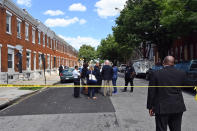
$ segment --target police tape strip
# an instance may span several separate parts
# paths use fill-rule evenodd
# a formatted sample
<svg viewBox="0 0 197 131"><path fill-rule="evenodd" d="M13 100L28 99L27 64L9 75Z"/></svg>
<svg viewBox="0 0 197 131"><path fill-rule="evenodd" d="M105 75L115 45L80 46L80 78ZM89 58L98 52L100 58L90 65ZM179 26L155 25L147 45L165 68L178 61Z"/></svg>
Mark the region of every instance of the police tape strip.
<svg viewBox="0 0 197 131"><path fill-rule="evenodd" d="M43 87L55 88L55 87L59 88L60 87L72 87L70 88L77 87L98 87L96 88L101 87L169 87L184 88L192 88L194 87L194 91L195 89L197 92L197 86L104 86L94 85L16 85L12 84L14 85L10 84L0 84L0 88L7 87L36 87L34 88L38 87L42 88Z"/></svg>

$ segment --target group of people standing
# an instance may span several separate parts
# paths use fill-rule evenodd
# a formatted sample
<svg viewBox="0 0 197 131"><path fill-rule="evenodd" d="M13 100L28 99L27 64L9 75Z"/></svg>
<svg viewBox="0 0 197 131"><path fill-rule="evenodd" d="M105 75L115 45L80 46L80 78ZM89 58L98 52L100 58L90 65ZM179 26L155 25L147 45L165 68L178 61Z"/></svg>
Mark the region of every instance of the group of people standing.
<svg viewBox="0 0 197 131"><path fill-rule="evenodd" d="M97 98L94 93L98 93L102 91L100 90L103 89L103 92L102 92L104 96L108 96L106 95L112 96L113 93L116 94L118 90L117 89L116 84L118 77L118 68L116 64L113 64L113 66L109 60L106 60L102 68L98 61L95 66L91 65L89 65L86 63L84 64L82 69L80 70L82 71L78 71L78 67L76 66L74 72L73 70L74 81L74 85L80 85L80 79L82 87L80 91L80 87L75 87L74 90L74 95L75 97L79 97L80 93L79 92L83 93L88 95L88 98L97 99ZM132 87L133 85L133 80L135 73L134 68L131 66L133 65L128 65L125 72L125 86L129 86L128 85L129 82ZM125 87L123 91L124 92L126 92L127 91L127 87ZM133 86L131 89L131 92L133 92ZM112 87L113 85L113 89Z"/></svg>
<svg viewBox="0 0 197 131"><path fill-rule="evenodd" d="M163 62L163 69L153 72L150 78L148 91L147 104L147 108L149 111L150 116L155 116L156 127L156 131L167 131L167 126L169 126L170 131L181 131L182 116L186 109L181 89L180 86L186 86L187 80L185 72L178 70L175 67L174 69L175 59L173 56L166 56ZM99 92L101 88L102 82L103 80L103 95L106 96L107 94L111 96L112 94L112 83L114 87L113 93L117 93L116 83L118 76L118 69L116 65L111 66L109 61L105 61L105 65L101 68L98 62L94 67L90 65L88 70L88 66L89 65L85 64L80 74L76 65L74 72L73 70L73 75L75 79L75 85L80 85L80 76L82 85L94 86L92 87L88 87L88 97L91 98L96 99L95 95L95 91ZM131 86L130 92L133 92L133 80L135 76L135 71L131 63L126 67L125 76L125 87L122 92L126 92L129 82ZM75 87L75 91L74 95L78 91L79 93L80 87ZM75 95L77 97L80 95Z"/></svg>

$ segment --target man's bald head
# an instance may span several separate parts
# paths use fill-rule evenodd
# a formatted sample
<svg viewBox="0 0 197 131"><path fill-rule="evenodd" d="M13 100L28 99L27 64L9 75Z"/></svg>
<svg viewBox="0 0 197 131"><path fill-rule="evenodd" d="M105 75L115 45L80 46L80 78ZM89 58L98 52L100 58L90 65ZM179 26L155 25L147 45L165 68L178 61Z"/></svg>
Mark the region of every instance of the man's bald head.
<svg viewBox="0 0 197 131"><path fill-rule="evenodd" d="M167 56L164 58L163 65L173 66L175 64L175 60L173 56Z"/></svg>
<svg viewBox="0 0 197 131"><path fill-rule="evenodd" d="M105 65L110 65L110 64L109 60L106 60L105 63Z"/></svg>

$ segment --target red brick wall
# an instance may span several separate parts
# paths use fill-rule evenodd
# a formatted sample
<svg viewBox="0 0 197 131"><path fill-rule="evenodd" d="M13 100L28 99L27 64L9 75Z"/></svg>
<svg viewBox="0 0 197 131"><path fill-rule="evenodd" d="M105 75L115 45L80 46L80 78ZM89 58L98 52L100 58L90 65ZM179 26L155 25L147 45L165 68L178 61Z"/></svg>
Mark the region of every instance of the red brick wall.
<svg viewBox="0 0 197 131"><path fill-rule="evenodd" d="M39 63L38 52L42 52L42 53L46 54L46 66L47 64L47 54L50 54L54 56L52 57L56 56L56 68L57 66L57 61L58 61L57 57L59 56L65 58L69 58L66 54L55 51L50 48L51 46L51 40L49 39L49 47L47 47L47 38L48 38L50 38L45 35L45 47L43 47L43 32L41 32L41 38L40 36L41 42L40 46L38 43L38 29L34 28L36 29L35 34L35 44L32 43L32 26L30 22L26 21L29 25L29 41L25 40L25 21L21 19L22 20L21 27L21 39L18 39L17 36L17 17L11 10L7 9L8 11L12 13L11 22L11 35L6 33L6 9L1 7L0 8L0 44L2 44L2 50L1 48L2 56L1 54L2 66L1 64L2 70L0 71L5 72L7 72L8 71L7 66L8 66L7 57L8 51L7 44L14 46L18 45L22 45L23 47L23 53L22 51L23 59L23 70L26 70L26 49L32 50L31 51L31 70L35 69L34 68L34 51L36 51L36 69L39 69ZM18 62L17 57L13 57L15 58L15 71L19 71L18 70L16 66L17 62ZM70 58L71 59L74 61L77 61L77 58ZM15 54L18 52L15 48ZM52 41L53 45L54 43L54 41Z"/></svg>

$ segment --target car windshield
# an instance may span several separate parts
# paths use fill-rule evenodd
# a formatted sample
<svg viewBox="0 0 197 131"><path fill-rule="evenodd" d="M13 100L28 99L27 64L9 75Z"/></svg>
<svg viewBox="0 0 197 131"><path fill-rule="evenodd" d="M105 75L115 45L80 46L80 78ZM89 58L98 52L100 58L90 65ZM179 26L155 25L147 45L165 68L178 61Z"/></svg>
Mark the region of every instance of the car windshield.
<svg viewBox="0 0 197 131"><path fill-rule="evenodd" d="M191 65L190 71L191 70L197 70L197 61L193 61Z"/></svg>
<svg viewBox="0 0 197 131"><path fill-rule="evenodd" d="M73 68L69 68L67 69L66 69L62 72L65 73L72 73L74 69Z"/></svg>

